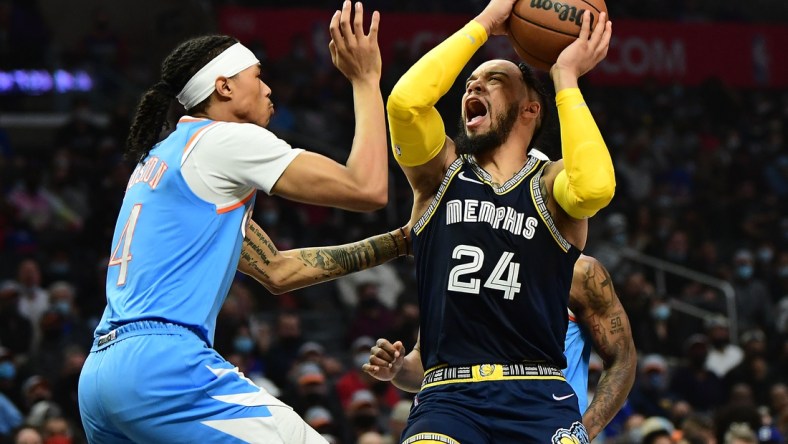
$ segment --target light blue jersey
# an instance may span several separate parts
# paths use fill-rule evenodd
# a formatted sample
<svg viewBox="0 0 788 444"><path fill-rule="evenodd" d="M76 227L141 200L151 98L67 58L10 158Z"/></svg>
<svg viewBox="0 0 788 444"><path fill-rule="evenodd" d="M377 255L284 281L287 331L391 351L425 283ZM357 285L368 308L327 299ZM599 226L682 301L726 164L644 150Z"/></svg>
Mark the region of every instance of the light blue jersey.
<svg viewBox="0 0 788 444"><path fill-rule="evenodd" d="M574 314L570 309L568 327L565 340L565 349L564 353L567 361L567 367L564 372L567 381L575 391L579 405L580 413L584 414L588 406L588 398L587 393L589 364L591 348L591 341L586 331L578 324Z"/></svg>
<svg viewBox="0 0 788 444"><path fill-rule="evenodd" d="M268 192L297 153L264 129L253 125L188 118L182 119L173 133L152 149L148 157L131 175L115 229L107 278L107 306L79 379L79 410L89 444L120 444L143 443L150 444L315 443L327 443L302 421L293 410L245 377L241 372L211 348L217 315L226 297L238 263L246 223L251 214L256 188ZM213 203L195 190L218 175L229 190ZM193 182L188 168L196 166L205 174ZM225 158L221 168L213 168L223 161L206 162L205 154ZM236 171L259 177L260 181L237 179Z"/></svg>
<svg viewBox="0 0 788 444"><path fill-rule="evenodd" d="M185 181L181 171L182 160L189 149L195 145L206 131L220 122L190 119L181 121L174 132L152 150L143 164L139 165L131 176L115 228L106 284L107 306L95 335L101 336L122 325L139 320L157 320L182 325L197 333L210 346L213 341L216 318L231 285L240 253L246 223L254 203L254 191L234 204L221 208L196 196Z"/></svg>

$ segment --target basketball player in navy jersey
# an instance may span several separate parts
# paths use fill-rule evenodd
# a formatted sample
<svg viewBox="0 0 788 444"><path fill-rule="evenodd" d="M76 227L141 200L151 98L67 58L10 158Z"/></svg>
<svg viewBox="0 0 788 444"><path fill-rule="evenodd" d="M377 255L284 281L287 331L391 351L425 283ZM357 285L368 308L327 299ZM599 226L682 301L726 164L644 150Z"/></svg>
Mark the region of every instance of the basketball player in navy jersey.
<svg viewBox="0 0 788 444"><path fill-rule="evenodd" d="M576 402L583 417L583 422L592 441L622 407L635 379L637 359L628 318L613 288L610 276L602 264L592 257L582 255L575 264L569 302L571 312L568 331L565 340L565 353L567 364L564 374L575 393L561 395ZM380 380L390 381L402 390L416 394L421 388L424 377L424 372L418 342L410 353L406 354L401 341L394 342L381 338L371 350L370 361L362 367L366 372ZM592 345L604 360L606 370L599 382L591 406L587 405L587 390L589 358Z"/></svg>
<svg viewBox="0 0 788 444"><path fill-rule="evenodd" d="M467 80L461 108L461 127L456 140L447 137L435 104L448 91L465 65L491 34L503 34L514 0L494 0L472 21L422 57L398 81L386 102L394 155L415 192L411 220L420 312L420 351L427 373L402 439L406 443L585 443L589 441L573 392L560 370L566 366L563 347L567 326L567 306L574 265L586 244L587 220L611 201L616 187L611 157L578 87L578 79L605 57L613 27L603 13L592 33L589 12L585 14L579 38L564 50L549 72L554 83L560 124L563 160L552 162L532 145L543 123L547 101L529 67L497 59L479 65Z"/></svg>

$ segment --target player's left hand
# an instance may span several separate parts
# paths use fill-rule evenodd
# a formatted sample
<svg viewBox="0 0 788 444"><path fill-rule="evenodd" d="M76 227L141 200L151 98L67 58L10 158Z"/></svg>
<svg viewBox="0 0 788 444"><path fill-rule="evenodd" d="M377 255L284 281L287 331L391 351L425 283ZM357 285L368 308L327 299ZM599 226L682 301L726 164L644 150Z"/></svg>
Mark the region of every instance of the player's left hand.
<svg viewBox="0 0 788 444"><path fill-rule="evenodd" d="M570 73L578 78L588 72L604 59L608 51L612 34L612 23L605 12L600 13L598 22L591 32L591 25L592 19L590 11L586 10L583 16L580 34L578 38L561 52L556 62L551 69L551 75L555 77L555 71L563 71Z"/></svg>
<svg viewBox="0 0 788 444"><path fill-rule="evenodd" d="M405 351L404 346L400 340L392 344L388 339L381 338L376 341L376 345L371 348L369 362L362 365L362 370L379 380L384 381L389 381L393 379L401 369L404 363Z"/></svg>

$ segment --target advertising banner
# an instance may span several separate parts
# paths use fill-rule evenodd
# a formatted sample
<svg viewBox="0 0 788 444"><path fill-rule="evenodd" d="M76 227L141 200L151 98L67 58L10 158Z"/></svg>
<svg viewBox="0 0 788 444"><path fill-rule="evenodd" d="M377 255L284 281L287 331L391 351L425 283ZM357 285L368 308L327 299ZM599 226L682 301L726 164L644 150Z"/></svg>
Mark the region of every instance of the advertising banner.
<svg viewBox="0 0 788 444"><path fill-rule="evenodd" d="M788 59L785 55L788 39L788 26L726 23L691 23L639 21L614 18L614 34L607 58L589 75L592 82L599 85L636 85L648 80L664 83L675 82L690 85L697 84L711 77L717 77L733 87L788 87ZM297 9L291 10L244 8L233 6L220 9L219 20L220 31L235 36L246 44L258 46L273 61L300 50L317 62L328 60L328 25L334 10ZM470 17L464 15L395 13L382 13L379 39L384 65L390 63L399 55L412 60L417 58L468 21ZM505 37L493 37L483 48L484 58L507 58L515 60L516 55Z"/></svg>

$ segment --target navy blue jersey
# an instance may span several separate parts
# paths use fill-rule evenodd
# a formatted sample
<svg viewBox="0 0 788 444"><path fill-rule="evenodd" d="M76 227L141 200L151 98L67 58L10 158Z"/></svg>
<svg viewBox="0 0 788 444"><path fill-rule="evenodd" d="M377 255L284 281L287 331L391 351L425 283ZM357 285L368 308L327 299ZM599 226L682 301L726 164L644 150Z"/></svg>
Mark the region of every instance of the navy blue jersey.
<svg viewBox="0 0 788 444"><path fill-rule="evenodd" d="M539 182L548 160L542 153L532 149L525 166L514 176L499 187L493 185L491 176L470 157L464 156L452 163L434 199L413 228L413 242L421 317L421 355L427 369L440 365L462 365L488 363L513 363L525 361L546 361L564 369L566 362L563 352L567 323L567 306L574 265L581 252L567 242L557 230L542 198Z"/></svg>

